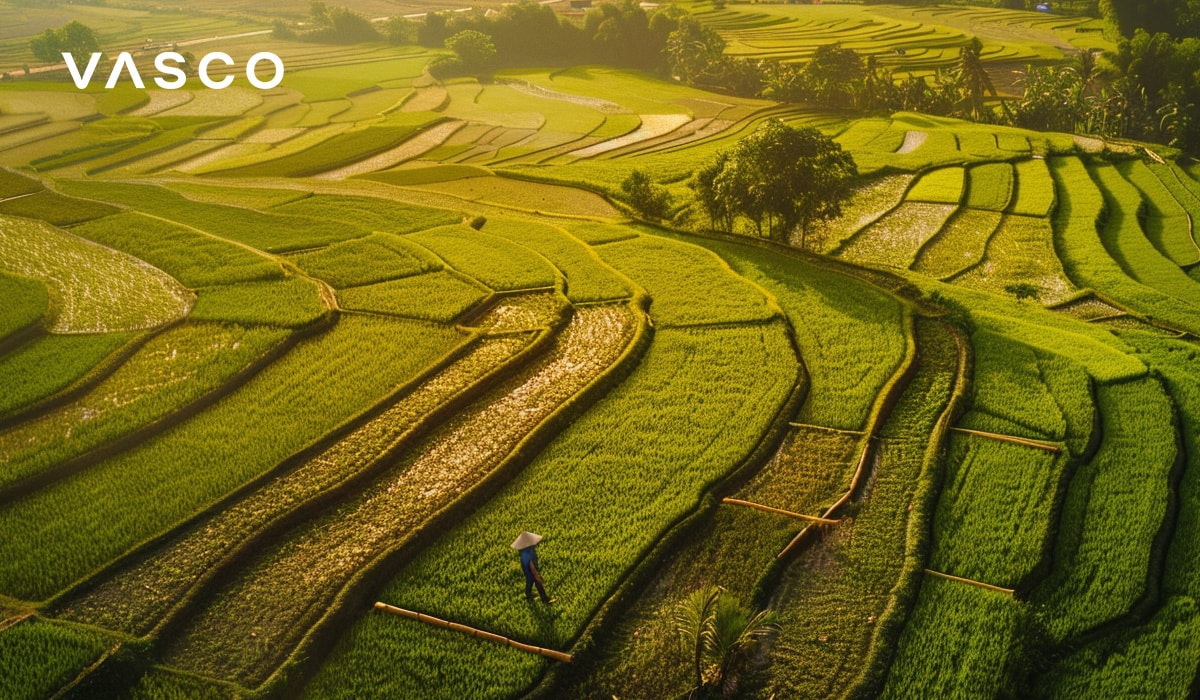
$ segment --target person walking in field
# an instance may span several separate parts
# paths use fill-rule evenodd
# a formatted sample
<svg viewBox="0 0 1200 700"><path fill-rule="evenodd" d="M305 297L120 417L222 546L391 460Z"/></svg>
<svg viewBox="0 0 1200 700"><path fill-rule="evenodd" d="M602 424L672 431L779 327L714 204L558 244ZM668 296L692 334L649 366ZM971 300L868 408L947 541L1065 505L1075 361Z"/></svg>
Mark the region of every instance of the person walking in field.
<svg viewBox="0 0 1200 700"><path fill-rule="evenodd" d="M525 590L525 596L528 601L533 601L533 589L535 585L543 603L552 604L556 601L547 595L541 575L537 567L538 561L536 546L544 537L527 531L523 531L510 546L514 549L518 550L526 583Z"/></svg>

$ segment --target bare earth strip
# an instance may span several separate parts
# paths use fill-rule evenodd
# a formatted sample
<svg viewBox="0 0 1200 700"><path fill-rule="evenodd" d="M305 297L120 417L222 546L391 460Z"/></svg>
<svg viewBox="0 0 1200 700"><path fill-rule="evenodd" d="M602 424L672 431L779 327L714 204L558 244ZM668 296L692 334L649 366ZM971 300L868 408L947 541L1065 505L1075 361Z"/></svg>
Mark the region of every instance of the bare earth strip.
<svg viewBox="0 0 1200 700"><path fill-rule="evenodd" d="M916 131L910 130L906 132L904 140L902 144L896 151L897 154L907 154L911 153L921 146L926 140L928 136L928 132L922 131Z"/></svg>
<svg viewBox="0 0 1200 700"><path fill-rule="evenodd" d="M680 114L645 114L640 116L642 123L638 129L628 134L601 142L595 145L572 151L569 155L582 158L591 157L621 148L626 146L662 136L676 130L691 120L691 116Z"/></svg>
<svg viewBox="0 0 1200 700"><path fill-rule="evenodd" d="M415 135L394 148L364 160L315 176L319 179L334 180L342 180L352 176L390 168L401 163L418 157L440 145L466 123L461 121L450 121L438 124Z"/></svg>
<svg viewBox="0 0 1200 700"><path fill-rule="evenodd" d="M548 356L451 420L409 457L355 500L292 531L222 589L164 653L168 665L257 687L291 652L305 631L318 620L345 584L380 555L411 539L426 521L503 463L524 438L556 409L596 379L616 361L633 337L637 321L635 310L625 304L579 308Z"/></svg>
<svg viewBox="0 0 1200 700"><path fill-rule="evenodd" d="M528 338L517 335L485 339L468 353L406 395L386 411L316 457L166 542L148 557L117 572L90 591L63 606L61 617L140 635L148 633L186 593L205 572L271 520L295 508L305 500L370 466L395 443L403 439L431 407L441 404L510 358L524 346Z"/></svg>

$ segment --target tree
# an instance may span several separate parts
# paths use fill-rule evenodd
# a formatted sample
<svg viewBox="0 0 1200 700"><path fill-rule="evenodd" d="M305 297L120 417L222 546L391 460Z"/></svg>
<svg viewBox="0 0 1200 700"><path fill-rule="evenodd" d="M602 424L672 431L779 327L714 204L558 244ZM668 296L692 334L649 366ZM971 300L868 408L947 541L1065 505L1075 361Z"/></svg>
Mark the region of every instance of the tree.
<svg viewBox="0 0 1200 700"><path fill-rule="evenodd" d="M985 109L984 104L985 93L994 97L998 94L981 60L982 42L976 37L960 49L960 58L956 76L958 85L963 94L964 111L972 120L979 121L983 119Z"/></svg>
<svg viewBox="0 0 1200 700"><path fill-rule="evenodd" d="M694 697L719 693L726 698L737 693L737 680L746 663L761 641L777 628L773 614L768 609L752 614L735 599L718 586L704 586L690 595L675 608L672 618L683 649L695 674L695 685L690 695Z"/></svg>
<svg viewBox="0 0 1200 700"><path fill-rule="evenodd" d="M463 69L468 72L479 72L485 70L490 64L496 54L496 49L490 36L475 30L463 30L446 39L445 47L455 53Z"/></svg>
<svg viewBox="0 0 1200 700"><path fill-rule="evenodd" d="M99 43L93 30L80 22L73 20L59 29L48 28L40 35L31 40L30 47L34 56L43 62L56 63L63 60L63 53L71 53L78 61L83 57L99 51Z"/></svg>
<svg viewBox="0 0 1200 700"><path fill-rule="evenodd" d="M635 170L622 182L621 189L628 196L631 206L644 215L654 218L663 219L668 213L671 201L671 193L663 187L656 184L643 171Z"/></svg>
<svg viewBox="0 0 1200 700"><path fill-rule="evenodd" d="M722 222L726 231L732 231L734 218L738 215L749 220L757 233L786 244L797 227L801 234L801 247L805 246L807 229L813 221L840 215L842 202L850 191L858 171L851 155L838 144L814 128L791 128L772 118L758 127L753 134L739 141L727 153L718 153L716 160L698 171L689 184L714 222Z"/></svg>
<svg viewBox="0 0 1200 700"><path fill-rule="evenodd" d="M713 81L714 77L721 73L726 43L715 30L702 24L691 16L684 16L679 19L677 29L668 35L665 51L669 70L673 76L688 85L695 85Z"/></svg>
<svg viewBox="0 0 1200 700"><path fill-rule="evenodd" d="M814 52L811 59L802 71L802 80L808 100L835 109L850 109L856 106L860 95L864 90L867 77L867 70L861 58L852 50L843 48L836 44L819 46Z"/></svg>

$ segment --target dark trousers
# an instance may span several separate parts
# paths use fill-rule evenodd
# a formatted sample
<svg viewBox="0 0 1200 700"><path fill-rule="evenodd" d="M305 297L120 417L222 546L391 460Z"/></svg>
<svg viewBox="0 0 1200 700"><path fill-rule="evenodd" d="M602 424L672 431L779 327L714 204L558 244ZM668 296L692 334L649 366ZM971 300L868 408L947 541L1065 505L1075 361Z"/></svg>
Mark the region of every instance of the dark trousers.
<svg viewBox="0 0 1200 700"><path fill-rule="evenodd" d="M533 588L536 584L537 589L542 601L545 602L549 600L549 596L547 594L541 581L537 580L533 576L527 575L526 580L525 594L527 599L532 600L533 598Z"/></svg>

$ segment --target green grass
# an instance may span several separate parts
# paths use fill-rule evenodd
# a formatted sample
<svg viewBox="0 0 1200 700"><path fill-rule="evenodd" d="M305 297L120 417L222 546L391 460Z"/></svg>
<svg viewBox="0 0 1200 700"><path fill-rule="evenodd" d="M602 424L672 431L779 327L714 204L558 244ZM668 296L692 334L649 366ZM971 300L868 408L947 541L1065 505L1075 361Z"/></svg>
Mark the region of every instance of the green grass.
<svg viewBox="0 0 1200 700"><path fill-rule="evenodd" d="M1145 235L1159 252L1175 264L1181 266L1195 263L1200 257L1200 249L1193 238L1193 223L1183 203L1191 204L1192 200L1181 192L1176 195L1168 185L1176 178L1170 166L1160 165L1152 169L1140 160L1130 160L1118 164L1117 168L1126 179L1137 188L1146 207L1142 223Z"/></svg>
<svg viewBox="0 0 1200 700"><path fill-rule="evenodd" d="M946 479L936 512L930 569L1008 588L1017 586L1041 561L1045 544L1052 534L1058 484L1062 480L1067 456L975 436L955 435L950 443Z"/></svg>
<svg viewBox="0 0 1200 700"><path fill-rule="evenodd" d="M777 306L760 288L735 274L720 257L698 246L651 235L643 235L638 238L604 245L596 250L602 259L646 291L651 299L650 314L656 325L662 327L698 324L747 322L770 319L777 314Z"/></svg>
<svg viewBox="0 0 1200 700"><path fill-rule="evenodd" d="M281 280L257 281L199 289L197 301L190 318L197 320L229 322L246 325L266 325L282 327L300 327L310 324L327 312L322 302L318 285L311 280L301 277L293 276Z"/></svg>
<svg viewBox="0 0 1200 700"><path fill-rule="evenodd" d="M1146 624L1125 628L1080 649L1056 665L1045 675L1038 679L1038 694L1043 697L1133 697L1146 693L1148 688L1162 697L1186 697L1194 683L1194 660L1200 653L1200 622L1195 599L1188 597L1171 597Z"/></svg>
<svg viewBox="0 0 1200 700"><path fill-rule="evenodd" d="M962 199L965 181L965 170L960 167L944 167L922 174L908 191L905 197L908 201L937 203L944 204L959 204Z"/></svg>
<svg viewBox="0 0 1200 700"><path fill-rule="evenodd" d="M407 166L394 169L379 171L358 176L360 178L397 186L414 186L467 178L472 177L481 177L491 175L491 171L479 166L469 165L447 164L445 165L428 165L420 167Z"/></svg>
<svg viewBox="0 0 1200 700"><path fill-rule="evenodd" d="M310 192L300 189L278 189L262 187L249 187L218 185L185 181L163 182L164 186L191 199L203 202L244 207L252 209L264 209L313 196Z"/></svg>
<svg viewBox="0 0 1200 700"><path fill-rule="evenodd" d="M1043 608L1039 618L1053 640L1060 641L1127 613L1145 592L1151 562L1152 544L1167 509L1168 475L1177 459L1170 401L1156 379L1146 378L1120 384L1098 386L1097 397L1102 423L1102 443L1093 459L1074 473L1065 502L1054 557L1055 567L1050 577L1039 586L1033 598ZM1115 521L1123 524L1119 529L1112 526Z"/></svg>
<svg viewBox="0 0 1200 700"><path fill-rule="evenodd" d="M627 283L590 248L560 229L544 224L509 218L494 217L489 219L482 231L506 238L536 251L547 258L564 276L566 283L566 295L572 302L589 302L629 298L633 293Z"/></svg>
<svg viewBox="0 0 1200 700"><path fill-rule="evenodd" d="M1134 281L1110 255L1097 231L1097 223L1105 208L1106 200L1079 158L1050 159L1049 165L1056 182L1056 198L1059 204L1053 218L1056 247L1067 272L1077 284L1101 290L1107 295L1146 314L1185 329L1200 330L1195 310L1157 290ZM1114 236L1127 220L1132 227L1137 221L1126 218L1136 213L1123 211L1106 224L1106 234Z"/></svg>
<svg viewBox="0 0 1200 700"><path fill-rule="evenodd" d="M1151 206L1155 207L1162 216L1172 222L1169 230L1164 219L1161 231L1152 226L1148 232L1150 236L1160 235L1155 243L1163 253L1179 264L1190 264L1200 259L1200 248L1197 244L1196 233L1196 221L1200 216L1200 185L1177 166L1162 164L1150 164L1148 168L1174 201L1176 206L1171 205L1161 193L1151 194L1158 188L1144 176L1141 168L1130 166L1126 174L1147 197ZM1177 207L1182 208L1192 219L1185 232L1185 224L1177 219L1178 211Z"/></svg>
<svg viewBox="0 0 1200 700"><path fill-rule="evenodd" d="M538 458L492 500L405 569L381 594L380 599L554 648L568 647L603 601L674 520L696 507L702 490L746 457L795 382L797 366L781 323L746 328L659 330L647 355L634 374L561 435ZM545 662L533 656L515 660L505 649L460 636L452 639L423 624L371 614L359 621L308 690L309 696L348 697L424 694L428 697L497 697L517 692L532 682ZM524 529L547 534L540 550L543 574L561 605L548 611L520 602L520 577L514 553L497 536ZM380 673L379 658L413 659L411 674ZM701 405L690 398L697 383L711 388ZM587 521L563 520L557 512L591 512Z"/></svg>
<svg viewBox="0 0 1200 700"><path fill-rule="evenodd" d="M439 322L450 322L476 306L488 296L489 290L477 282L450 271L440 271L381 283L344 289L338 292L339 305L345 309L375 312Z"/></svg>
<svg viewBox="0 0 1200 700"><path fill-rule="evenodd" d="M44 189L40 182L32 178L11 170L0 168L0 199L35 193Z"/></svg>
<svg viewBox="0 0 1200 700"><path fill-rule="evenodd" d="M493 289L499 291L553 286L558 274L545 258L527 248L513 243L506 239L476 230L464 225L441 227L408 235L408 239L416 242L435 253L451 267Z"/></svg>
<svg viewBox="0 0 1200 700"><path fill-rule="evenodd" d="M573 235L591 246L636 238L638 234L632 227L622 225L592 222L564 222L563 226Z"/></svg>
<svg viewBox="0 0 1200 700"><path fill-rule="evenodd" d="M738 274L759 285L772 294L790 322L809 377L810 392L796 420L847 430L863 429L872 406L882 388L902 361L906 348L902 306L892 297L854 278L757 248L730 243L695 239L695 243L709 248L724 258Z"/></svg>
<svg viewBox="0 0 1200 700"><path fill-rule="evenodd" d="M365 238L342 242L320 250L295 256L292 260L309 274L325 281L335 288L352 287L442 270L442 261L426 249L416 244L412 240L385 233L377 233Z"/></svg>
<svg viewBox="0 0 1200 700"><path fill-rule="evenodd" d="M1131 277L1143 284L1189 305L1193 318L1200 317L1200 285L1154 247L1142 229L1139 219L1144 201L1136 188L1123 178L1114 165L1095 165L1088 169L1104 194L1108 216L1100 233L1101 239L1109 253Z"/></svg>
<svg viewBox="0 0 1200 700"><path fill-rule="evenodd" d="M0 541L0 592L24 599L43 599L226 494L363 410L457 344L462 337L453 330L417 322L346 317L325 334L304 342L215 406L164 433L83 472L0 509L0 521L7 532L22 532L22 537Z"/></svg>
<svg viewBox="0 0 1200 700"><path fill-rule="evenodd" d="M38 322L45 317L49 309L49 298L46 286L42 283L28 278L0 272L0 297L6 301L0 309L0 340L19 330L26 328Z"/></svg>
<svg viewBox="0 0 1200 700"><path fill-rule="evenodd" d="M50 396L79 380L104 359L135 337L133 333L109 333L104 334L54 335L41 336L0 357L0 414L7 413Z"/></svg>
<svg viewBox="0 0 1200 700"><path fill-rule="evenodd" d="M963 422L964 426L992 432L1015 434L1030 438L1048 440L1062 440L1066 437L1067 425L1058 399L1042 381L1042 369L1038 354L1027 345L987 331L978 331L972 338L975 355L974 384L975 393L974 414Z"/></svg>
<svg viewBox="0 0 1200 700"><path fill-rule="evenodd" d="M1039 158L1021 161L1015 164L1015 199L1011 210L1013 214L1042 217L1049 214L1055 203L1054 195L1055 191L1054 184L1044 159Z"/></svg>
<svg viewBox="0 0 1200 700"><path fill-rule="evenodd" d="M81 670L94 661L111 645L113 641L96 631L36 618L22 622L0 634L0 695L11 700L39 700L51 696L75 677Z"/></svg>
<svg viewBox="0 0 1200 700"><path fill-rule="evenodd" d="M956 697L996 697L1011 689L1022 661L1020 636L1027 613L1022 603L1003 594L956 582L925 576L921 583L921 591L900 638L881 698Z"/></svg>
<svg viewBox="0 0 1200 700"><path fill-rule="evenodd" d="M246 208L193 201L161 187L89 180L85 181L64 181L60 184L67 193L115 202L141 212L177 222L223 238L234 240L266 251L279 252L309 248L367 235L369 231L350 221L336 222L306 217L262 212Z"/></svg>
<svg viewBox="0 0 1200 700"><path fill-rule="evenodd" d="M153 338L128 359L110 376L76 400L0 433L0 486L5 486L85 453L134 430L163 419L221 385L283 339L284 332L268 330L249 330L238 327L191 323L167 330Z"/></svg>
<svg viewBox="0 0 1200 700"><path fill-rule="evenodd" d="M42 191L27 197L0 202L0 214L38 219L56 226L69 226L117 213L118 210L105 204L66 196L52 191Z"/></svg>
<svg viewBox="0 0 1200 700"><path fill-rule="evenodd" d="M284 276L279 262L230 242L175 223L133 212L127 212L87 223L72 230L76 235L130 254L161 269L191 288L278 278Z"/></svg>
<svg viewBox="0 0 1200 700"><path fill-rule="evenodd" d="M368 127L364 129L347 131L295 154L290 154L264 162L221 171L222 176L237 177L303 177L327 172L363 160L399 145L422 129L442 118L431 114L420 120L413 119L411 124Z"/></svg>
<svg viewBox="0 0 1200 700"><path fill-rule="evenodd" d="M965 200L965 206L994 211L1003 211L1008 208L1014 189L1014 170L1011 164L1002 162L973 165L967 172L967 192Z"/></svg>
<svg viewBox="0 0 1200 700"><path fill-rule="evenodd" d="M318 194L274 207L271 212L341 222L353 222L358 226L377 231L396 233L407 233L437 226L458 223L462 217L456 212L418 206L379 197L362 197Z"/></svg>

